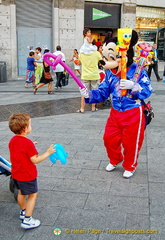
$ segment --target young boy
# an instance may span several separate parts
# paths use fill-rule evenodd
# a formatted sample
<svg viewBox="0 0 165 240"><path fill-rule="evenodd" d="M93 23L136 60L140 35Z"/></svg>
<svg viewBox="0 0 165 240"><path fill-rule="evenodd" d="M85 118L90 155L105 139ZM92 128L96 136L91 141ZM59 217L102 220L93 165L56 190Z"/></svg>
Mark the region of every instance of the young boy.
<svg viewBox="0 0 165 240"><path fill-rule="evenodd" d="M10 159L12 166L12 176L15 185L18 190L18 196L17 200L20 207L20 219L22 220L21 227L25 229L30 229L35 228L40 226L40 221L32 218L32 214L35 206L38 193L37 180L37 169L35 164L39 163L45 160L48 156L52 154L56 151L53 147L53 145L50 146L44 154L38 155L38 152L35 147L36 142L33 143L31 140L26 137L32 130L31 123L31 119L29 114L25 113L13 113L9 118L9 127L11 131L15 133L15 136L11 138L9 143ZM27 201L26 196L28 196Z"/></svg>
<svg viewBox="0 0 165 240"><path fill-rule="evenodd" d="M35 86L35 68L37 65L36 61L35 60L35 55L34 51L30 51L29 53L29 57L27 59L27 64L26 79L25 88L28 88L28 83L32 83L33 86Z"/></svg>

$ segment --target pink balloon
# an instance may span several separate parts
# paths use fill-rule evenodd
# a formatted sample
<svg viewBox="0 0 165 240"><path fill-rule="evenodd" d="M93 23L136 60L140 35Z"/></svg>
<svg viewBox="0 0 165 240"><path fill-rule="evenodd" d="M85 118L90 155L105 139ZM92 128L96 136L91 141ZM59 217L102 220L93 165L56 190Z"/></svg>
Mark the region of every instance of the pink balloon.
<svg viewBox="0 0 165 240"><path fill-rule="evenodd" d="M62 61L62 55L59 55L57 56L52 53L45 53L43 56L44 61L50 66L52 66L52 69L55 70L57 65L60 64L64 67L64 68L72 77L76 82L80 88L85 88L81 81L68 66L65 62ZM53 61L49 59L50 58L54 59Z"/></svg>

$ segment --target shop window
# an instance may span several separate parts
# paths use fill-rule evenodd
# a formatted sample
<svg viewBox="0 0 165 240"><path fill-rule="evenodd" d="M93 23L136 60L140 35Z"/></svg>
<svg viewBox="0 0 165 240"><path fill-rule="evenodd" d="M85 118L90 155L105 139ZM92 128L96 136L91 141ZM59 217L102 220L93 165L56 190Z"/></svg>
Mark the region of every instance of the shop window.
<svg viewBox="0 0 165 240"><path fill-rule="evenodd" d="M148 28L146 29L153 28L151 29L156 28L164 27L165 25L165 9L157 8L139 7L137 7L136 10L136 29L143 28Z"/></svg>
<svg viewBox="0 0 165 240"><path fill-rule="evenodd" d="M157 39L157 35L158 29L159 29L165 26L165 9L161 8L157 8L141 7L140 6L136 8L136 31L138 32L139 36L139 41L143 41L151 43L155 42Z"/></svg>

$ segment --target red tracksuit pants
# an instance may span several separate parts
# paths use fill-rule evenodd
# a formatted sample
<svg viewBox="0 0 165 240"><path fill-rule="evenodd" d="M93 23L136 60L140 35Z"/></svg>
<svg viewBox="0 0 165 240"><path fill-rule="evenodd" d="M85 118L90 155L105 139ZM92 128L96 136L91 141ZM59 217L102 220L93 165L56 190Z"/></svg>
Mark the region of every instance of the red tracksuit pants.
<svg viewBox="0 0 165 240"><path fill-rule="evenodd" d="M140 149L141 149L144 137L145 121L145 117L143 111L143 106L135 108L121 112L118 111L112 108L110 115L108 119L105 127L105 131L103 139L104 139L104 144L106 148L108 157L112 165L116 165L123 161L122 165L125 170L129 171L133 171L136 169L138 162L138 157Z"/></svg>

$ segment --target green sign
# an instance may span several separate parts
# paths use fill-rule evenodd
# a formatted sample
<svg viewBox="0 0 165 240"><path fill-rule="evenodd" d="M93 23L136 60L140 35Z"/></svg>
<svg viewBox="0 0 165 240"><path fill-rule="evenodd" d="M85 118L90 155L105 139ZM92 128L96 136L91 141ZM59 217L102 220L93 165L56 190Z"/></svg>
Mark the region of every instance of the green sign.
<svg viewBox="0 0 165 240"><path fill-rule="evenodd" d="M92 20L95 20L107 17L111 16L111 14L101 11L95 8L93 8Z"/></svg>

